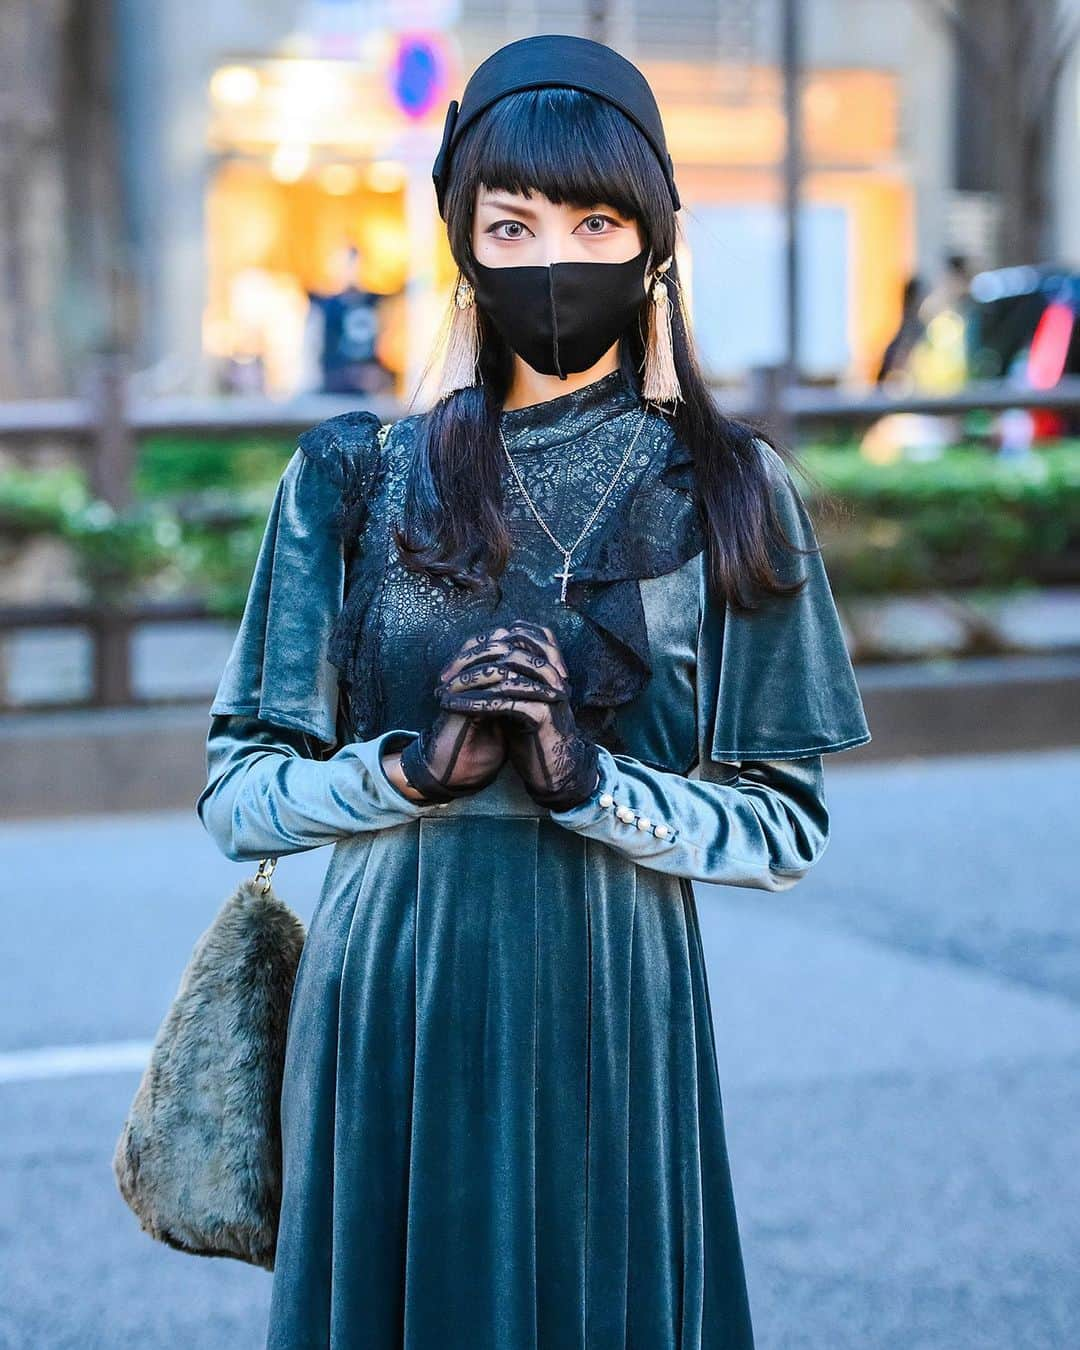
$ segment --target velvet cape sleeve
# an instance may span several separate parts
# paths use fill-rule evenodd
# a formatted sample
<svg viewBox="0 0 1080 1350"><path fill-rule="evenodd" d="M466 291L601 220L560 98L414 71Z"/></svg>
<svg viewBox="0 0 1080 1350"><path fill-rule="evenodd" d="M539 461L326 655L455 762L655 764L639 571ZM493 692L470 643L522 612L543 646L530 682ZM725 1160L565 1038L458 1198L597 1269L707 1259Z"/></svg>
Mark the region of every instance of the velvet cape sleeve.
<svg viewBox="0 0 1080 1350"><path fill-rule="evenodd" d="M782 579L807 578L796 597L763 597L756 612L740 615L712 594L702 565L696 657L695 715L698 750L697 777L665 770L599 745L599 778L590 797L566 810L549 813L558 824L608 845L643 866L690 879L779 891L794 885L824 853L830 834L824 787L823 756L868 742L871 738L841 624L810 516L783 460L765 442L755 442L767 461L773 499L787 538L810 554L784 549L772 555Z"/></svg>
<svg viewBox="0 0 1080 1350"><path fill-rule="evenodd" d="M381 755L402 747L417 734L409 728L391 728L368 740L349 740L339 699L338 671L327 657L331 634L343 603L345 568L339 510L346 481L353 491L377 452L379 422L373 413L355 412L332 418L303 435L278 482L261 541L240 624L211 705L206 749L207 781L196 802L196 814L222 852L232 860L245 861L305 851L363 831L390 827L439 810L442 804L414 802L397 790L382 768Z"/></svg>

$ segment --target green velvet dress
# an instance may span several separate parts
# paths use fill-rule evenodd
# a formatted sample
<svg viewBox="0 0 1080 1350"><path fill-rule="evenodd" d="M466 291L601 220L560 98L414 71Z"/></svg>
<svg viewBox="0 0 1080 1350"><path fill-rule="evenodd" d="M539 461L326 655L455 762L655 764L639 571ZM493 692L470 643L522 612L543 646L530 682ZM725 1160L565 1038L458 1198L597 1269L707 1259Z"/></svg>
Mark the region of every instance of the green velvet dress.
<svg viewBox="0 0 1080 1350"><path fill-rule="evenodd" d="M282 1104L283 1196L267 1343L274 1350L751 1350L753 1332L726 1147L715 1039L692 880L777 891L792 887L820 857L829 839L821 757L870 739L821 556L787 557L783 572L809 578L797 599L767 601L755 616L735 616L706 587L704 542L693 501L693 464L662 414L651 408L629 464L575 558L565 605L559 602L561 558L526 508L505 466L503 503L514 544L498 595L469 593L409 572L398 563L390 529L404 496L423 413L383 426L367 411L335 417L305 433L278 486L239 632L211 709L207 781L196 810L223 853L243 862L334 844L292 995ZM509 764L489 788L446 805L417 805L395 789L379 762L432 719L437 672L468 631L517 616L552 625L568 658L576 717L600 745L600 781L587 801L558 813L535 805ZM619 370L546 403L501 413L504 435L523 480L556 536L572 541L590 515L637 426L644 405ZM805 546L816 541L804 506L779 456L758 440L788 535Z"/></svg>

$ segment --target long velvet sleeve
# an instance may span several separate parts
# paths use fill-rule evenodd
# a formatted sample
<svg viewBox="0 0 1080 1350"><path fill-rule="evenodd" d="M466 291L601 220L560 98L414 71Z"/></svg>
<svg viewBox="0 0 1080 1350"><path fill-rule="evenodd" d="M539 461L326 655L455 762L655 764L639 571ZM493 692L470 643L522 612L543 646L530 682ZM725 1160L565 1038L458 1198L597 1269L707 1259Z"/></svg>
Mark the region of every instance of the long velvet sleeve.
<svg viewBox="0 0 1080 1350"><path fill-rule="evenodd" d="M792 887L820 857L827 846L829 827L821 756L727 765L730 772L725 782L693 778L647 765L632 756L610 753L604 746L599 747L599 781L588 799L567 810L548 813L553 821L617 850L643 867L699 881L777 891Z"/></svg>
<svg viewBox="0 0 1080 1350"><path fill-rule="evenodd" d="M304 851L360 832L391 827L441 809L439 804L413 802L395 787L380 764L384 752L401 749L417 732L395 727L370 740L353 740L340 707L338 669L327 659L330 637L344 599L344 556L336 519L346 472L368 473L380 426L374 414L358 411L326 421L304 435L279 480L264 531L243 614L211 708L206 747L207 781L195 804L198 817L222 852L232 860L245 861Z"/></svg>
<svg viewBox="0 0 1080 1350"><path fill-rule="evenodd" d="M246 715L213 716L207 742L208 782L195 804L200 820L221 851L233 861L250 861L304 851L365 831L389 828L420 816L433 815L443 804L414 802L396 789L380 763L383 753L401 749L416 733L395 728L367 741L349 743L325 760L314 756L310 737Z"/></svg>
<svg viewBox="0 0 1080 1350"><path fill-rule="evenodd" d="M239 626L210 708L210 715L251 713L270 723L308 733L329 747L343 738L339 721L339 673L328 658L331 635L345 598L345 560L337 519L341 501L345 454L331 419L304 435L280 477L265 526ZM356 459L374 454L379 420L369 413L370 420L357 429Z"/></svg>
<svg viewBox="0 0 1080 1350"><path fill-rule="evenodd" d="M696 779L599 746L599 781L589 797L569 810L549 813L554 821L618 850L643 866L695 880L772 890L791 888L823 854L829 839L829 820L825 802L823 756L864 744L871 739L841 624L809 514L784 462L765 442L758 442L768 469L775 506L787 538L809 554L778 547L771 556L784 581L805 577L805 587L793 598L766 596L755 613L737 614L711 592L705 566L699 568L697 645L692 657L698 772Z"/></svg>

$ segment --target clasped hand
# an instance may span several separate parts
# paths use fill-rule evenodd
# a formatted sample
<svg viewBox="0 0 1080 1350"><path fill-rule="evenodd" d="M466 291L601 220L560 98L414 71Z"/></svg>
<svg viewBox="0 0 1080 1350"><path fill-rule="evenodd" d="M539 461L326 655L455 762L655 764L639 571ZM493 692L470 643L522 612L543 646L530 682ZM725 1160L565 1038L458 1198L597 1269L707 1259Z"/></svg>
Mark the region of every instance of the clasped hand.
<svg viewBox="0 0 1080 1350"><path fill-rule="evenodd" d="M594 789L598 776L597 746L578 729L569 700L569 670L553 629L521 619L510 624L481 631L470 638L442 671L435 695L444 711L495 720L504 732L507 754L532 798L552 811L566 809L583 801Z"/></svg>
<svg viewBox="0 0 1080 1350"><path fill-rule="evenodd" d="M434 692L441 712L401 754L401 770L410 784L429 800L444 801L475 792L493 780L509 757L532 798L551 810L567 809L588 797L598 781L596 745L579 731L569 701L569 673L555 633L545 626L519 620L470 635L442 670Z"/></svg>

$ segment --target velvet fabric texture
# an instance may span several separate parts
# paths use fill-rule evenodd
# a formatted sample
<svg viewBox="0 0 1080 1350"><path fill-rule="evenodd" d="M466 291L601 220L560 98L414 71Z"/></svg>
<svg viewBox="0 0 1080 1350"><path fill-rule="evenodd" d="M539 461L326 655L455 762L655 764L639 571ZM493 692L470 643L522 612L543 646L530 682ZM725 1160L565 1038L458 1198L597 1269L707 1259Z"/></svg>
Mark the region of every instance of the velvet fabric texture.
<svg viewBox="0 0 1080 1350"><path fill-rule="evenodd" d="M202 822L228 858L251 860L335 844L292 991L282 1102L283 1192L267 1347L351 1350L750 1349L753 1333L725 1140L715 1040L693 880L778 891L792 887L824 853L829 831L821 757L871 738L821 559L792 560L811 580L801 596L738 619L710 594L692 506L692 470L665 417L653 412L624 483L576 556L568 606L558 606L557 553L506 483L506 512L515 544L499 603L459 598L396 567L388 527L400 504L421 414L381 428L371 414L351 413L306 432L280 481L234 647L210 711L207 783L196 804ZM447 646L463 629L512 612L556 628L571 671L576 707L596 732L601 778L588 800L562 812L536 806L509 765L481 792L443 804L416 804L397 791L380 765L383 752L406 745L435 709L431 692ZM637 392L620 371L543 404L502 413L504 435L530 493L560 539L576 537L641 416ZM761 442L790 535L809 542L813 527L781 460ZM358 539L335 537L343 498L359 480L371 501Z"/></svg>

